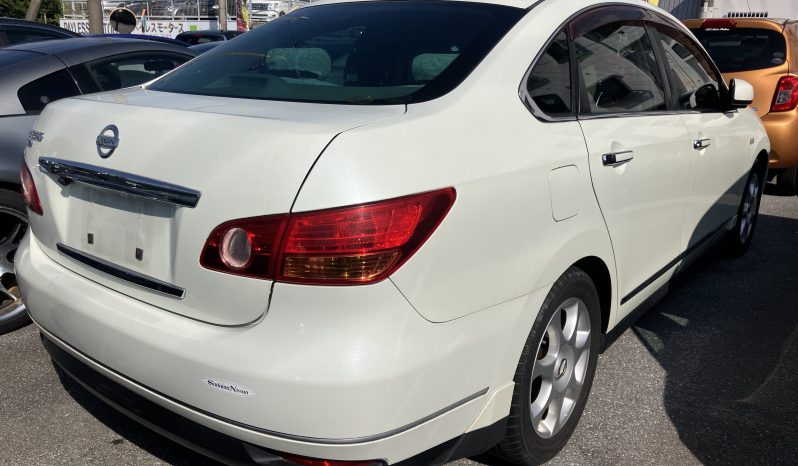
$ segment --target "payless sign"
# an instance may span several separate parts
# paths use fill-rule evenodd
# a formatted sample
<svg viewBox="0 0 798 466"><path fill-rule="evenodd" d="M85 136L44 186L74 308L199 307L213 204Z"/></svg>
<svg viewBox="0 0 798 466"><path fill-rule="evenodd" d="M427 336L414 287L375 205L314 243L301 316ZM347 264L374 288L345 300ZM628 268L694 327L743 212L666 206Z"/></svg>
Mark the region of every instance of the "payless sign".
<svg viewBox="0 0 798 466"><path fill-rule="evenodd" d="M161 21L157 20L146 19L143 21L138 21L132 34L141 34L164 37L174 38L180 33L188 31L211 30L218 30L217 21L179 21L165 20ZM90 34L88 19L62 19L59 21L61 27L77 33L86 35ZM104 22L103 27L104 33L109 34L115 33L108 22ZM227 29L235 31L237 28L236 20L230 20Z"/></svg>

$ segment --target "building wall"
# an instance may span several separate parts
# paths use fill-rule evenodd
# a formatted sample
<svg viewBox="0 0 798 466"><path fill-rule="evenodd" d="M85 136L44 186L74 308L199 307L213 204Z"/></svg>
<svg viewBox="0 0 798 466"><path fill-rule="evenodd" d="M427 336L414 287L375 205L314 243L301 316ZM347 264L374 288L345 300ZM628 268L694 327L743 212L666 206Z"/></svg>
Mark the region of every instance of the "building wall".
<svg viewBox="0 0 798 466"><path fill-rule="evenodd" d="M658 6L669 12L680 19L698 18L700 15L700 10L705 0L665 0L653 1L649 0L649 3L658 4Z"/></svg>
<svg viewBox="0 0 798 466"><path fill-rule="evenodd" d="M769 17L794 19L798 18L798 1L794 0L714 0L710 13L710 17L725 17L730 12L767 12Z"/></svg>

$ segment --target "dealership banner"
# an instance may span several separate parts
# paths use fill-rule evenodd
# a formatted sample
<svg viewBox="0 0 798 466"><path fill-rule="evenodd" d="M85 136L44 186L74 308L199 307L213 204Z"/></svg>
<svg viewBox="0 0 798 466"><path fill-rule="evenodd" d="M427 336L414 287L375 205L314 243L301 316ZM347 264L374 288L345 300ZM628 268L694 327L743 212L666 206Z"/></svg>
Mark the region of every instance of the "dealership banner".
<svg viewBox="0 0 798 466"><path fill-rule="evenodd" d="M214 20L204 20L186 21L165 19L163 20L156 20L145 17L141 18L137 18L136 28L132 33L174 38L179 34L186 31L211 30L219 30L218 21ZM89 24L87 19L60 19L60 26L71 31L81 34L90 34L89 29ZM228 20L227 30L237 31L237 23L236 19ZM105 33L115 33L106 19L103 26Z"/></svg>

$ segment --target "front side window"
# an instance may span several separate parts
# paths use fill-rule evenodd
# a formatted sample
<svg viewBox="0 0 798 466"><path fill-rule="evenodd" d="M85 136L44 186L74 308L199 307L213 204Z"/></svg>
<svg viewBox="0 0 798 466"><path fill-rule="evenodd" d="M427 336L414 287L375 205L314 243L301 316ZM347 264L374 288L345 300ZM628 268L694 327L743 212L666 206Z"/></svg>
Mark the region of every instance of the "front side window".
<svg viewBox="0 0 798 466"><path fill-rule="evenodd" d="M664 52L666 69L669 74L673 89L678 101L678 108L686 110L721 110L722 94L721 79L713 69L710 63L698 46L684 33L668 26L657 24L655 28L655 35Z"/></svg>
<svg viewBox="0 0 798 466"><path fill-rule="evenodd" d="M530 73L526 85L527 93L541 111L551 116L572 114L570 62L570 48L566 31L561 31L550 44L544 53L540 57Z"/></svg>
<svg viewBox="0 0 798 466"><path fill-rule="evenodd" d="M71 75L65 70L61 70L38 79L21 87L18 92L18 97L24 109L28 113L33 113L40 112L49 103L64 98L79 95L80 93Z"/></svg>
<svg viewBox="0 0 798 466"><path fill-rule="evenodd" d="M589 109L580 108L580 113L598 114L657 111L666 109L665 92L658 69L652 45L642 21L620 21L603 25L578 36L574 42L581 83Z"/></svg>
<svg viewBox="0 0 798 466"><path fill-rule="evenodd" d="M524 13L522 9L492 4L422 0L410 2L358 2L306 7L284 16L239 37L231 43L207 53L149 87L158 91L256 99L355 104L400 104L429 100L449 92L465 78Z"/></svg>
<svg viewBox="0 0 798 466"><path fill-rule="evenodd" d="M152 80L174 69L192 58L186 55L152 52L118 55L89 62L84 64L102 92L139 85Z"/></svg>

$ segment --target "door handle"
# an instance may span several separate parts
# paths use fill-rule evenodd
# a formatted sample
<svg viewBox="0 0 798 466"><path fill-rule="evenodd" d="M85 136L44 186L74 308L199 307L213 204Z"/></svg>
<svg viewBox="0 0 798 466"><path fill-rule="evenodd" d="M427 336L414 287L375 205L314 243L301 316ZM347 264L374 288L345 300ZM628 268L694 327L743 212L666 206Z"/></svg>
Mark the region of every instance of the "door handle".
<svg viewBox="0 0 798 466"><path fill-rule="evenodd" d="M693 141L693 145L694 149L699 150L701 150L707 148L711 145L711 139L709 138L702 138Z"/></svg>
<svg viewBox="0 0 798 466"><path fill-rule="evenodd" d="M602 157L602 161L603 165L616 167L626 163L630 161L634 158L634 154L632 150L626 150L622 151L603 154Z"/></svg>

